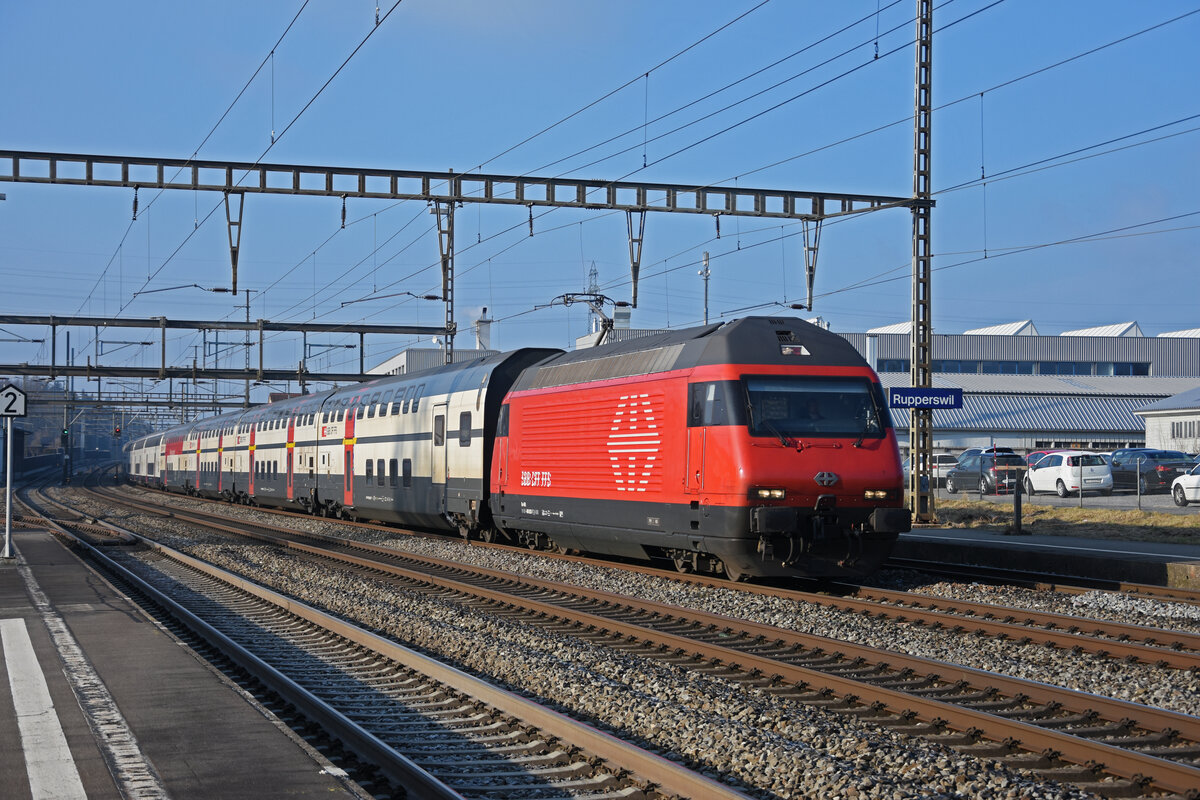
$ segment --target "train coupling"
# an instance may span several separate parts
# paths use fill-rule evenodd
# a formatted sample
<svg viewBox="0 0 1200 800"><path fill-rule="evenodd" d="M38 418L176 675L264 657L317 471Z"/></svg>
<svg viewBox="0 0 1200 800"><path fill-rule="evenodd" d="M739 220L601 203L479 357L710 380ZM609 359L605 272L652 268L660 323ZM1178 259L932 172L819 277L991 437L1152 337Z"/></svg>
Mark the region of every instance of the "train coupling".
<svg viewBox="0 0 1200 800"><path fill-rule="evenodd" d="M751 509L751 531L759 535L757 550L763 560L778 560L785 565L793 564L802 557L827 550L840 550L839 543L844 543L848 532L839 521L836 495L819 495L812 509L802 509L794 507L762 506Z"/></svg>

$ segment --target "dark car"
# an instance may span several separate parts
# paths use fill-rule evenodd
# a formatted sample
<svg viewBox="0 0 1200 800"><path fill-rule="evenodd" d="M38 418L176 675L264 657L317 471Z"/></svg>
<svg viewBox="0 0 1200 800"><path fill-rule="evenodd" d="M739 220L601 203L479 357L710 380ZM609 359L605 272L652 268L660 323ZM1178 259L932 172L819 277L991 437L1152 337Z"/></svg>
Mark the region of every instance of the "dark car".
<svg viewBox="0 0 1200 800"><path fill-rule="evenodd" d="M1142 495L1157 491L1167 491L1176 477L1186 473L1195 463L1182 452L1147 448L1127 448L1113 451L1111 458L1114 489L1137 489Z"/></svg>
<svg viewBox="0 0 1200 800"><path fill-rule="evenodd" d="M1014 492L1022 479L1026 465L1023 458L1015 454L989 454L979 453L967 456L946 474L945 483L947 492L951 494L976 488L983 494L997 493L1002 494Z"/></svg>
<svg viewBox="0 0 1200 800"><path fill-rule="evenodd" d="M966 459L972 456L983 454L1010 454L1015 452L1011 447L992 447L986 448L972 447L964 450L958 457L958 461L960 464Z"/></svg>

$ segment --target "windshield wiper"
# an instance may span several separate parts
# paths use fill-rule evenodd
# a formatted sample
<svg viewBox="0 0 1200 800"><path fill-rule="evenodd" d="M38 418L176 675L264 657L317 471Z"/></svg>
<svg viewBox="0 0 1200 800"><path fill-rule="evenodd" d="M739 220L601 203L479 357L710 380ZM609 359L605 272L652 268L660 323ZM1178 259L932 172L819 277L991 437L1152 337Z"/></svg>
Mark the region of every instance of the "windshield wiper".
<svg viewBox="0 0 1200 800"><path fill-rule="evenodd" d="M865 419L863 428L858 437L853 444L853 447L860 448L865 437L870 430L875 427L874 420L869 416Z"/></svg>
<svg viewBox="0 0 1200 800"><path fill-rule="evenodd" d="M791 443L779 430L775 425L765 418L761 420L764 427L765 427L777 437L783 446L788 447L792 447Z"/></svg>

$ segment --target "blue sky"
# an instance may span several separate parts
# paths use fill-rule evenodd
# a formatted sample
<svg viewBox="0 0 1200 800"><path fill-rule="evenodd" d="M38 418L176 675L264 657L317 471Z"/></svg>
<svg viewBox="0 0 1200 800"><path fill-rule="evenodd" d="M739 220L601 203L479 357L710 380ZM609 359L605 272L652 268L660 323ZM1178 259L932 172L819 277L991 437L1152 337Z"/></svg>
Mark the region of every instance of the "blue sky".
<svg viewBox="0 0 1200 800"><path fill-rule="evenodd" d="M312 0L282 37L303 2L21 2L0 2L0 149L83 153L206 159L426 170L460 170L895 195L912 194L913 1L677 1L409 0L379 3L383 22L322 92L318 91L375 26L376 3ZM1197 296L1200 208L1194 188L1200 175L1200 12L1200 1L943 0L936 9L934 56L934 326L942 334L1032 317L1042 333L1137 320L1148 335L1200 326ZM242 318L240 299L188 289L132 296L134 292L190 284L227 286L229 269L223 210L195 229L221 199L214 194L140 192L138 221L131 221L132 190L0 184L0 313ZM397 292L432 293L439 287L435 222L422 203L349 202L345 230L338 199L247 195L238 286L253 289L251 317L275 320L438 324L442 305L403 296L342 305L343 301ZM530 238L525 209L467 204L457 215L457 314L462 326L488 306L495 346L568 345L588 327L583 306L532 309L585 286L594 262L605 295L630 298L624 215L559 209L539 218ZM766 313L804 297L799 225L748 218L713 220L700 215L649 214L634 327L685 327L703 320L702 252L711 253L710 318ZM910 318L911 218L903 209L829 223L822 234L814 311L838 331L858 331ZM0 362L47 362L45 345L3 342ZM297 338L273 341L269 366L294 365L301 356ZM153 366L158 348L129 347L111 354L114 362ZM368 362L378 362L413 339L369 339ZM170 341L171 358L189 362L198 338L183 334ZM273 47L275 54L216 128L216 124ZM331 368L358 358L343 349L311 367ZM560 125L553 124L627 83L627 87ZM90 332L80 331L78 349L91 353Z"/></svg>

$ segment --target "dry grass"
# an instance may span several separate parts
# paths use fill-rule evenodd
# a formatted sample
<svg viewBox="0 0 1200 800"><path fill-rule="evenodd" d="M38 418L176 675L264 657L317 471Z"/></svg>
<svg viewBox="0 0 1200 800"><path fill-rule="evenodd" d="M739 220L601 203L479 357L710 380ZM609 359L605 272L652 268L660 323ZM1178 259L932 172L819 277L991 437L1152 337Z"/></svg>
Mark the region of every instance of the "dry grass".
<svg viewBox="0 0 1200 800"><path fill-rule="evenodd" d="M1031 534L1069 536L1080 536L1089 538L1191 544L1200 543L1200 515L1159 513L1148 511L1046 506L1024 502L1022 506L1022 530ZM1013 505L965 500L938 500L936 510L940 525L948 527L990 529L1000 532L1011 532L1013 524Z"/></svg>

